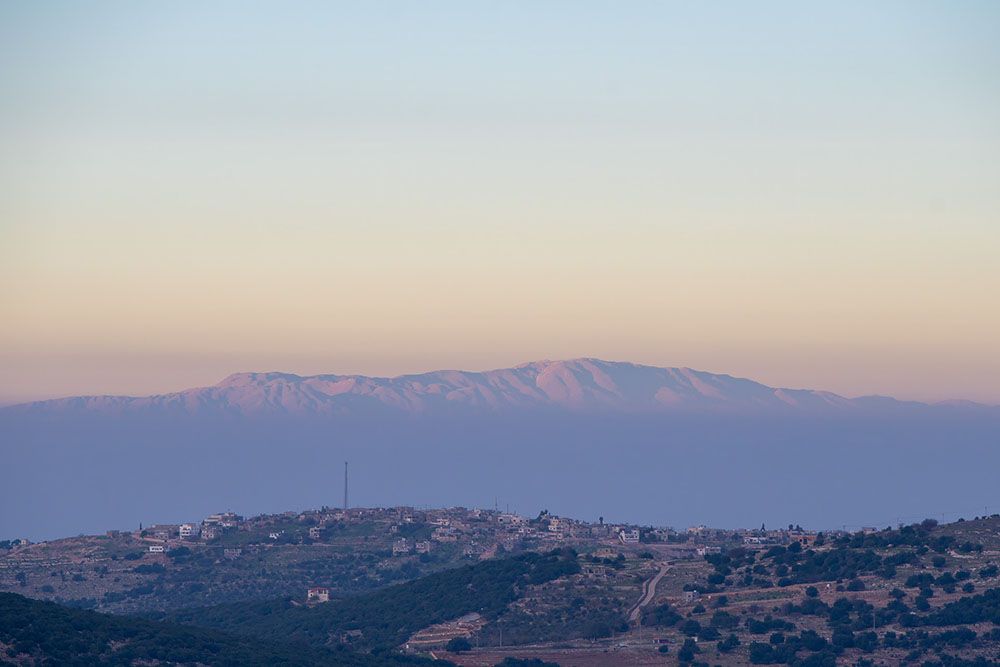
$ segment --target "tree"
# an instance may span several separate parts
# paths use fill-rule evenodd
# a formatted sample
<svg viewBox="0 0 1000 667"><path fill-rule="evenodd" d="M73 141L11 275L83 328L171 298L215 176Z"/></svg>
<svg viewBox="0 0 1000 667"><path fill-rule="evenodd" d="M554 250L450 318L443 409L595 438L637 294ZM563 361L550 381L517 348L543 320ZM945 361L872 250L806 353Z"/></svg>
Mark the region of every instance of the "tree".
<svg viewBox="0 0 1000 667"><path fill-rule="evenodd" d="M776 661L772 647L768 644L757 642L750 643L748 658L752 664L770 664Z"/></svg>
<svg viewBox="0 0 1000 667"><path fill-rule="evenodd" d="M691 619L684 623L681 627L681 631L686 635L690 636L694 636L698 634L701 630L701 626L699 622L695 620Z"/></svg>
<svg viewBox="0 0 1000 667"><path fill-rule="evenodd" d="M731 651L741 644L738 636L734 634L730 634L727 638L720 642L717 647L720 652L726 653Z"/></svg>
<svg viewBox="0 0 1000 667"><path fill-rule="evenodd" d="M692 662L696 653L700 653L700 649L692 639L688 638L685 641L682 647L678 652L678 658L679 662Z"/></svg>
<svg viewBox="0 0 1000 667"><path fill-rule="evenodd" d="M725 611L719 611L714 613L711 619L710 624L712 627L722 629L734 629L738 624L738 618Z"/></svg>
<svg viewBox="0 0 1000 667"><path fill-rule="evenodd" d="M816 598L818 595L818 589L814 586L808 586L805 590L806 596L810 598Z"/></svg>
<svg viewBox="0 0 1000 667"><path fill-rule="evenodd" d="M612 632L612 628L608 623L599 621L593 621L586 626L584 633L585 638L594 640L611 636Z"/></svg>
<svg viewBox="0 0 1000 667"><path fill-rule="evenodd" d="M453 653L459 653L471 650L472 646L468 639L464 637L454 637L446 644L446 650Z"/></svg>

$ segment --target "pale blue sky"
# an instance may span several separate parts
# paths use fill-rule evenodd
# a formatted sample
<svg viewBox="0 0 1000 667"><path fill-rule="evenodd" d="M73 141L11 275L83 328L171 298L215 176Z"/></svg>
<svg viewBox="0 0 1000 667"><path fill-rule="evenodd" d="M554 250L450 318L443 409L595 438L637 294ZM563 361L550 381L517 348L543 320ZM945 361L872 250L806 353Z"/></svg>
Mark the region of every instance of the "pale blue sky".
<svg viewBox="0 0 1000 667"><path fill-rule="evenodd" d="M749 375L768 383L925 398L967 397L1000 402L1000 269L1000 4L993 2L681 3L653 2L61 3L7 2L0 6L0 335L0 400L92 392L144 393L209 383L238 370L401 372L439 367L485 368L545 357L599 356Z"/></svg>

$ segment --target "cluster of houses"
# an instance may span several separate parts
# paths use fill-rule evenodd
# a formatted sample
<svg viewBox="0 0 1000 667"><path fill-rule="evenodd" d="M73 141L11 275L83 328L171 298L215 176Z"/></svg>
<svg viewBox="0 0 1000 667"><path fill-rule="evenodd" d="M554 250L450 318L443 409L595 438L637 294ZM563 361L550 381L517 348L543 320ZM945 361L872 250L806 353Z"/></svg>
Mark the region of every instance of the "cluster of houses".
<svg viewBox="0 0 1000 667"><path fill-rule="evenodd" d="M432 549L432 542L427 540L413 542L404 537L395 541L392 546L392 556L405 556L413 553L420 554L429 554Z"/></svg>
<svg viewBox="0 0 1000 667"><path fill-rule="evenodd" d="M231 512L212 514L199 523L165 524L157 524L144 528L140 525L139 529L132 534L135 538L140 539L147 543L147 549L149 553L163 553L169 548L180 545L185 542L200 541L210 541L219 537L226 531L240 528L244 521L243 517ZM109 536L115 537L119 535L119 531L109 531Z"/></svg>
<svg viewBox="0 0 1000 667"><path fill-rule="evenodd" d="M813 547L819 534L796 526L775 530L720 530L698 525L679 531L668 528L640 527L633 525L582 521L554 515L544 510L533 519L509 511L457 508L419 510L411 507L338 509L325 507L317 510L258 516L246 519L232 512L212 514L201 521L176 525L155 525L134 534L144 540L150 553L162 553L182 543L212 542L228 531L248 531L252 534L239 542L255 550L258 543L324 543L336 538L338 528L364 523L377 524L373 539L386 539L385 548L394 557L430 554L437 548L455 544L466 558L488 558L502 552L514 552L524 549L544 549L567 545L578 547L596 543L638 547L647 543L669 543L683 549L693 557L711 555L737 544L754 547L796 542ZM240 548L225 548L225 559L239 558L243 552Z"/></svg>

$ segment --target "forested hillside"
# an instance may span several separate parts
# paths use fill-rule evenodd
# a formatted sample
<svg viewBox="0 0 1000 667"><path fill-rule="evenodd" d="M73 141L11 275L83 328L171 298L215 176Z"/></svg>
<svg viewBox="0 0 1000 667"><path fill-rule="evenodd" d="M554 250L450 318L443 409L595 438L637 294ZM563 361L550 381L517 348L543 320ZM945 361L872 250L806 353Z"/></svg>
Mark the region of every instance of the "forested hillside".
<svg viewBox="0 0 1000 667"><path fill-rule="evenodd" d="M542 583L579 571L576 553L571 550L558 550L546 554L528 553L510 558L483 562L434 574L372 593L311 607L299 606L288 600L233 604L175 612L161 617L177 622L215 628L258 638L303 640L315 645L330 643L330 638L351 630L360 630L362 634L356 643L370 648L385 649L400 645L411 634L419 629L473 612L489 618L498 615L529 585Z"/></svg>
<svg viewBox="0 0 1000 667"><path fill-rule="evenodd" d="M0 593L0 662L31 665L62 665L73 666L150 664L209 665L225 667L263 666L280 665L290 667L338 666L349 667L389 667L406 664L430 664L429 660L393 655L375 656L342 650L330 651L286 642L239 637L219 631L126 617L118 617L90 611L74 609L9 593Z"/></svg>

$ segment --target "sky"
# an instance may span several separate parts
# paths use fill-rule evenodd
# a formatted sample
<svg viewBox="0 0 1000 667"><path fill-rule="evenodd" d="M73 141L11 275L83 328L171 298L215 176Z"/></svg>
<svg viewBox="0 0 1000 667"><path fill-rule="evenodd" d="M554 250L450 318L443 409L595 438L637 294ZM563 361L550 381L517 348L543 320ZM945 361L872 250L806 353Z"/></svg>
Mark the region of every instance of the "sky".
<svg viewBox="0 0 1000 667"><path fill-rule="evenodd" d="M441 368L486 369L538 359L588 356L731 373L775 385L931 400L955 398L1000 402L1000 3L958 2L544 2L176 2L0 3L0 403L79 394L146 394L211 384L236 371L404 373Z"/></svg>

